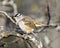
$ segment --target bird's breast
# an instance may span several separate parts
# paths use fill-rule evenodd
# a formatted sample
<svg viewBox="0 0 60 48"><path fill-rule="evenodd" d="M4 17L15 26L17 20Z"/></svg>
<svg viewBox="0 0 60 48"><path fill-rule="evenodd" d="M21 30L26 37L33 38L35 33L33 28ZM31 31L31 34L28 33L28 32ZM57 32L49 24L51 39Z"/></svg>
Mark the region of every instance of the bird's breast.
<svg viewBox="0 0 60 48"><path fill-rule="evenodd" d="M35 26L33 26L30 24L31 25L26 24L22 21L20 21L19 23L19 27L23 30L22 31L29 33L32 32L35 28Z"/></svg>

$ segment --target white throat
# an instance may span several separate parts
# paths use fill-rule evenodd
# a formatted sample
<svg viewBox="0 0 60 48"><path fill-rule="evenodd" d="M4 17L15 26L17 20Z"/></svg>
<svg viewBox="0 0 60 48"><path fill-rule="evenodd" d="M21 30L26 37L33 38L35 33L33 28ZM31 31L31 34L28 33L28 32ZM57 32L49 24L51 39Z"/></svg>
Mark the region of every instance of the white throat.
<svg viewBox="0 0 60 48"><path fill-rule="evenodd" d="M20 16L15 17L15 19L17 22L23 19L24 17L22 15Z"/></svg>

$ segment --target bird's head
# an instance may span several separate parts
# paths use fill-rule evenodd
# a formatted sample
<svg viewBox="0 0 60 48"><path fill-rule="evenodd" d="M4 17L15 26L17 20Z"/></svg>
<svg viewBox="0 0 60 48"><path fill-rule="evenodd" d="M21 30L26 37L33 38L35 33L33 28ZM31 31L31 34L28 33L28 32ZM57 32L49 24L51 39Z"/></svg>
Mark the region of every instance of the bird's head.
<svg viewBox="0 0 60 48"><path fill-rule="evenodd" d="M13 16L16 21L22 20L24 18L23 15L22 15L20 13L16 14L15 16Z"/></svg>

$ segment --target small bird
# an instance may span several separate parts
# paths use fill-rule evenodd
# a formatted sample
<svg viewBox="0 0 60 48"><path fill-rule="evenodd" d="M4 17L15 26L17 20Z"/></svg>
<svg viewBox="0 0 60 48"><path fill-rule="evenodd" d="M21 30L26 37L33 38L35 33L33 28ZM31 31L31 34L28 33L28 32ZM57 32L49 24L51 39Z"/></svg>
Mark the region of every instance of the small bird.
<svg viewBox="0 0 60 48"><path fill-rule="evenodd" d="M30 17L18 14L13 17L16 23L21 29L23 31L28 34L33 32L36 28L37 27L43 26L44 24Z"/></svg>

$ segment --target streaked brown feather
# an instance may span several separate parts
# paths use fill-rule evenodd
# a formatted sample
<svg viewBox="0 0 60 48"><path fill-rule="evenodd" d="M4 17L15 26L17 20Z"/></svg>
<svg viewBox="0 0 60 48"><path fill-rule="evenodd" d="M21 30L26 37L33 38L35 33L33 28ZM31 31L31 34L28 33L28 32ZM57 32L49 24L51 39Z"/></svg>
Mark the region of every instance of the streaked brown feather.
<svg viewBox="0 0 60 48"><path fill-rule="evenodd" d="M27 17L23 18L22 20L24 23L26 27L26 29L35 29L36 28L34 23L33 22L31 18Z"/></svg>

